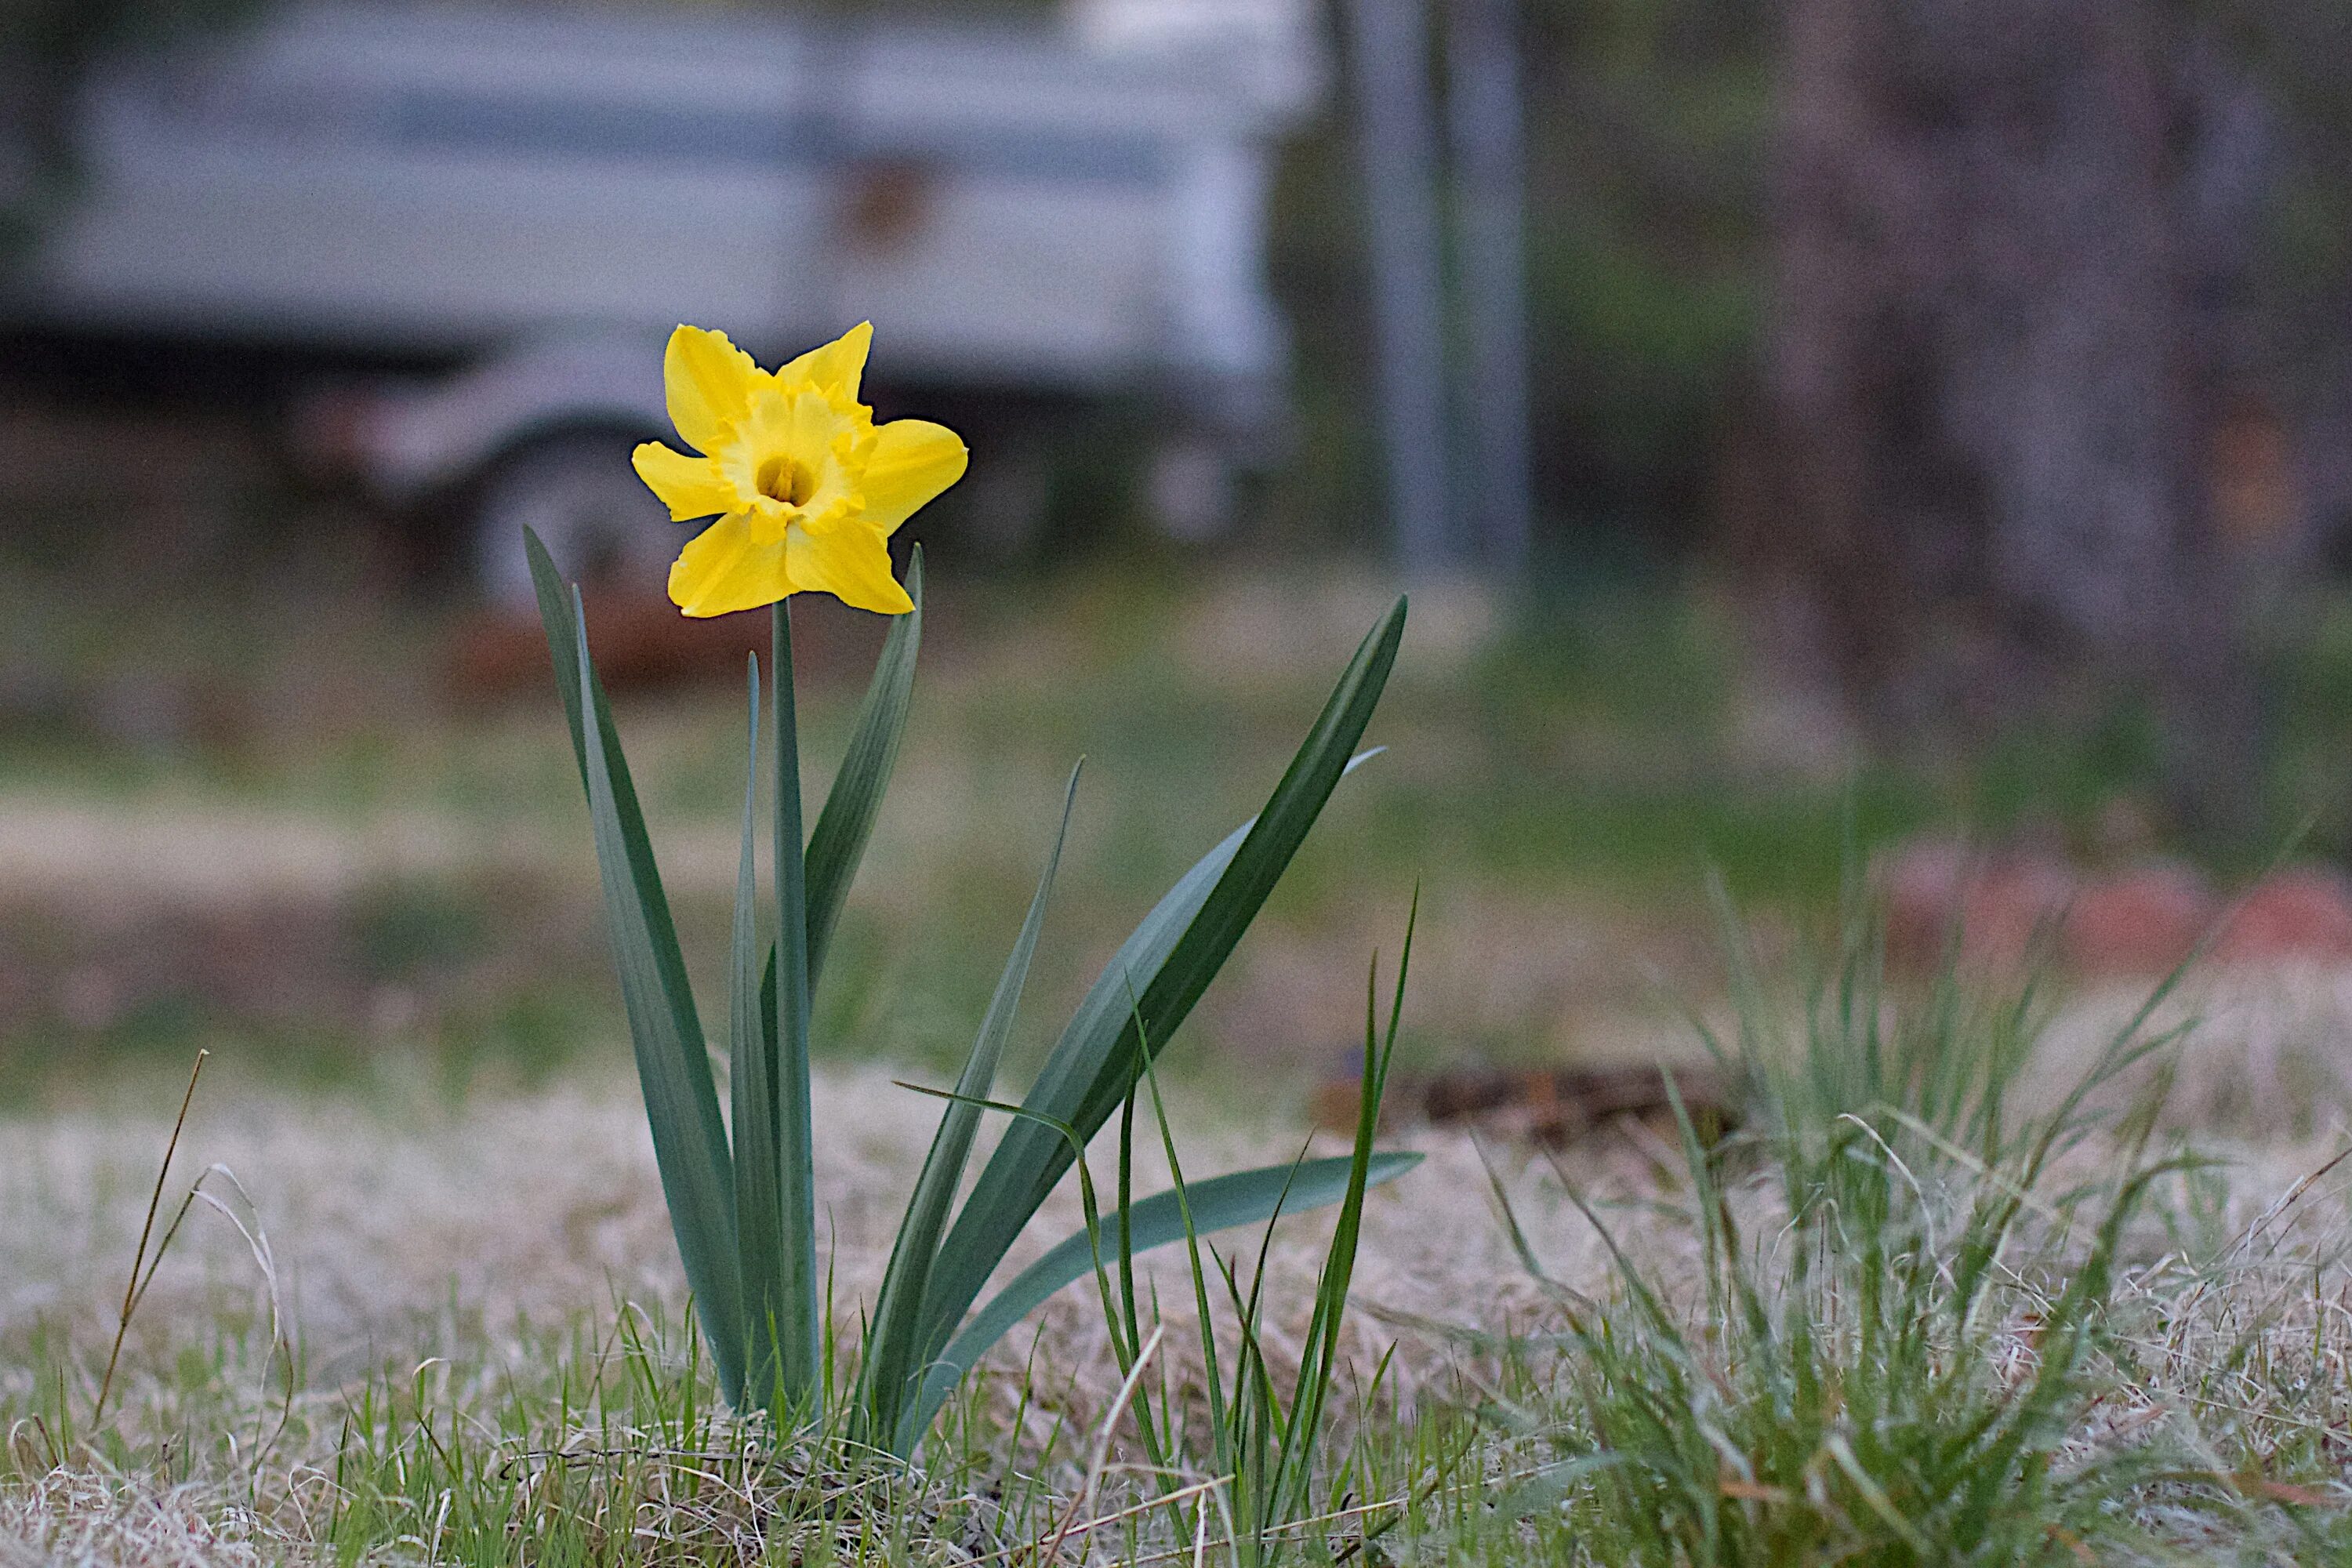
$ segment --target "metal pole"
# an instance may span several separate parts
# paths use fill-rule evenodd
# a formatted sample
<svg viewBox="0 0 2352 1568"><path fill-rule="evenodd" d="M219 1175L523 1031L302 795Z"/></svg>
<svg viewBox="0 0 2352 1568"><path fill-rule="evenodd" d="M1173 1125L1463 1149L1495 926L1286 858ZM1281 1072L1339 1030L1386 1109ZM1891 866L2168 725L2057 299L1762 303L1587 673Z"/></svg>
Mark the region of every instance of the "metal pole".
<svg viewBox="0 0 2352 1568"><path fill-rule="evenodd" d="M1424 575L1443 571L1454 557L1448 519L1441 240L1435 195L1435 144L1424 0L1349 0L1349 12L1360 153L1369 217L1382 435L1396 549L1408 574Z"/></svg>
<svg viewBox="0 0 2352 1568"><path fill-rule="evenodd" d="M1458 403L1476 470L1476 532L1486 564L1499 574L1517 575L1525 566L1530 531L1530 450L1524 224L1525 165L1522 97L1513 0L1451 0L1447 6L1448 106L1453 150L1459 179L1459 260L1468 352Z"/></svg>

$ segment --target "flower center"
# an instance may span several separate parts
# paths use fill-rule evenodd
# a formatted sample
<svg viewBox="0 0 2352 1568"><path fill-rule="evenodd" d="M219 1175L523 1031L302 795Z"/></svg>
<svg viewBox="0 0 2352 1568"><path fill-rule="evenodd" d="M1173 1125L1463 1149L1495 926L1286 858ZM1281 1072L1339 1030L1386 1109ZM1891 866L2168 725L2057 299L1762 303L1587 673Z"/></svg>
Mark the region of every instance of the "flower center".
<svg viewBox="0 0 2352 1568"><path fill-rule="evenodd" d="M777 454L767 457L758 467L755 477L755 487L761 494L772 500L794 507L804 506L817 489L816 476L808 466L790 455Z"/></svg>

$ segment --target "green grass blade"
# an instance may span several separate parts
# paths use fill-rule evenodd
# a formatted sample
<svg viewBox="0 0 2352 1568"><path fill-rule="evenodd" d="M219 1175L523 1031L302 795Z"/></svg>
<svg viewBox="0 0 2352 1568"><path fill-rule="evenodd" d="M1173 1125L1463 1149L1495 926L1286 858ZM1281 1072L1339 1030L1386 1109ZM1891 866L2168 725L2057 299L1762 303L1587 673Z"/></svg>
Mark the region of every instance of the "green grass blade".
<svg viewBox="0 0 2352 1568"><path fill-rule="evenodd" d="M1385 1037L1377 1031L1377 960L1368 978L1364 1063L1349 1184L1320 1278L1294 1394L1291 1415L1276 1465L1275 1500L1287 1517L1301 1517L1307 1511L1307 1490L1330 1384L1339 1359L1340 1336L1355 1268L1364 1201L1379 1118L1395 1051L1418 915L1417 889L1407 924Z"/></svg>
<svg viewBox="0 0 2352 1568"><path fill-rule="evenodd" d="M642 1089L674 1234L723 1388L732 1397L741 1387L741 1342L732 1173L707 1049L654 857L605 697L593 671L577 594L564 595L542 548L528 542L551 649L562 646L556 670L574 681L566 711L593 720L593 746L584 726L575 726L575 741L588 801L609 928Z"/></svg>
<svg viewBox="0 0 2352 1568"><path fill-rule="evenodd" d="M743 1351L747 1386L757 1399L777 1384L776 1326L790 1321L783 1278L782 1174L779 1169L777 1068L772 1002L763 994L774 973L759 940L756 844L761 711L759 671L756 658L750 660L750 745L730 963L730 1047L735 1193L743 1322L750 1340Z"/></svg>
<svg viewBox="0 0 2352 1568"><path fill-rule="evenodd" d="M1162 1049L1237 943L1345 772L1385 684L1402 637L1406 603L1401 598L1365 638L1263 811L1187 873L1122 945L1079 1006L1024 1103L1037 1115L1009 1127L943 1245L923 1315L925 1347L942 1346L999 1261L1072 1162L1070 1149L1047 1126L1066 1122L1087 1139L1122 1101L1147 1056Z"/></svg>
<svg viewBox="0 0 2352 1568"><path fill-rule="evenodd" d="M1174 1191L1158 1193L1133 1205L1129 1245L1139 1253L1186 1237L1187 1228L1196 1237L1265 1220L1277 1210L1294 1215L1339 1202L1347 1196L1355 1163L1352 1157L1338 1157L1244 1171L1188 1185L1181 1203ZM961 1376L1008 1331L1062 1288L1087 1276L1095 1267L1097 1237L1083 1230L1064 1239L1017 1276L984 1305L924 1371L922 1387L901 1433L901 1447L911 1448ZM1402 1152L1375 1155L1363 1178L1370 1186L1391 1181L1421 1163L1421 1153Z"/></svg>
<svg viewBox="0 0 2352 1568"><path fill-rule="evenodd" d="M770 1394L785 1406L804 1407L815 1388L820 1368L820 1322L823 1283L817 1268L810 1066L810 1002L805 871L789 598L772 608L775 751L773 858L778 912L775 1105L775 1159L781 1192L780 1294L784 1310L775 1318L780 1379Z"/></svg>
<svg viewBox="0 0 2352 1568"><path fill-rule="evenodd" d="M808 973L812 989L818 981L835 926L871 835L897 760L910 705L922 629L924 595L922 552L917 545L904 583L914 609L895 618L865 698L855 730L805 848Z"/></svg>
<svg viewBox="0 0 2352 1568"><path fill-rule="evenodd" d="M1247 836L1255 819L1229 835L1184 874L1126 939L1081 1003L1048 1060L1047 1073L1072 1058L1073 1049L1111 1029L1113 995L1123 1017L1137 1005L1132 986L1123 983L1137 973L1149 973L1164 960ZM977 1240L982 1217L974 1205L1002 1168L1007 1146L1026 1123L1017 1118L951 1230L928 1290L923 1315L923 1344L932 1351L944 1344L1010 1243L998 1241L1003 1226L992 1226L982 1246ZM1039 1108L1048 1135L1064 1119ZM1036 1109L1044 1097L1034 1087L1027 1103ZM971 1260L950 1268L949 1259L966 1253ZM1036 1205L1033 1201L1020 1215L1024 1222Z"/></svg>
<svg viewBox="0 0 2352 1568"><path fill-rule="evenodd" d="M1165 1158L1168 1162L1173 1195L1187 1250L1188 1270L1192 1284L1197 1321L1202 1326L1213 1323L1208 1289L1208 1275L1202 1259L1198 1226L1192 1216L1187 1183L1154 1066L1147 1060L1144 1071ZM1229 1435L1214 1333L1204 1331L1200 1338L1203 1364L1202 1384L1208 1405L1208 1429L1212 1436L1213 1473L1229 1474Z"/></svg>
<svg viewBox="0 0 2352 1568"><path fill-rule="evenodd" d="M1066 836L1079 775L1075 768L1069 780L1057 832L1025 918L937 1132L897 1237L866 1342L866 1359L861 1372L863 1403L877 1438L894 1434L911 1384L923 1291L969 1153L1011 1029L1043 926L1045 912Z"/></svg>

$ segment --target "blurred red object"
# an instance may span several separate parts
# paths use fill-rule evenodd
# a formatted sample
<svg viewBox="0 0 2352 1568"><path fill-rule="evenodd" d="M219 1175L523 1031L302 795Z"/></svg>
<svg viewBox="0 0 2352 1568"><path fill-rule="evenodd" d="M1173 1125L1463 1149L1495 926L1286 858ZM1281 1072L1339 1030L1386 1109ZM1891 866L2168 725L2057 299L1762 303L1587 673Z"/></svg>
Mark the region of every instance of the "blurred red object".
<svg viewBox="0 0 2352 1568"><path fill-rule="evenodd" d="M2180 963L2210 936L2210 961L2229 965L2292 961L2352 962L2352 880L2331 869L2305 867L2282 871L2252 889L2232 912L2200 873L2178 862L2152 861L2105 877L2084 872L2054 852L2040 850L1973 851L1953 840L1922 840L1895 852L1885 868L1889 958L1905 968L1932 968L1956 944L1959 962L1970 970L2013 968L2032 955L2039 937L2048 957L2078 976L2161 974Z"/></svg>
<svg viewBox="0 0 2352 1568"><path fill-rule="evenodd" d="M1894 856L1885 875L1889 956L1909 967L1933 966L1956 942L1959 960L1970 967L2013 967L2026 958L2042 929L2063 914L2078 889L2078 878L2062 859L2034 851L2011 851L1991 856L1949 840L1928 840L1909 846Z"/></svg>
<svg viewBox="0 0 2352 1568"><path fill-rule="evenodd" d="M2286 960L2352 960L2352 887L2340 872L2308 866L2284 871L2267 879L2246 897L2214 945L2216 959L2226 963L2256 963Z"/></svg>
<svg viewBox="0 0 2352 1568"><path fill-rule="evenodd" d="M2060 952L2065 966L2080 973L2164 973L2186 960L2210 931L2220 911L2220 902L2205 880L2189 867L2159 862L2081 886L2065 914L2060 938Z"/></svg>

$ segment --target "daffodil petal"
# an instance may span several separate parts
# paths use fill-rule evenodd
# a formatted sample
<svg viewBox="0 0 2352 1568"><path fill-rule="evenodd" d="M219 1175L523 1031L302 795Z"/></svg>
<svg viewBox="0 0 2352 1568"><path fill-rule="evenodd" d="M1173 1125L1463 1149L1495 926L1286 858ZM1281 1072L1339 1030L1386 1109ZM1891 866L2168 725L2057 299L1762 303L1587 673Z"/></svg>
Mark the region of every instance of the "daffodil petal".
<svg viewBox="0 0 2352 1568"><path fill-rule="evenodd" d="M786 546L749 512L722 516L688 543L669 570L669 595L688 616L707 617L772 604L787 596L795 586L786 574Z"/></svg>
<svg viewBox="0 0 2352 1568"><path fill-rule="evenodd" d="M880 531L851 521L815 535L795 528L786 546L793 585L798 589L830 593L853 607L886 615L905 614L912 609L912 601L892 574L888 550Z"/></svg>
<svg viewBox="0 0 2352 1568"><path fill-rule="evenodd" d="M866 518L886 536L895 531L910 514L959 479L966 470L970 455L961 438L944 426L926 421L904 418L877 427L874 448L865 466L861 487L866 503Z"/></svg>
<svg viewBox="0 0 2352 1568"><path fill-rule="evenodd" d="M648 442L635 447L631 462L637 474L668 509L673 521L684 521L730 511L739 504L735 489L709 458L688 456L661 444Z"/></svg>
<svg viewBox="0 0 2352 1568"><path fill-rule="evenodd" d="M835 341L803 353L777 370L776 381L786 388L806 381L823 389L838 390L853 401L856 398L872 337L871 322L861 322Z"/></svg>
<svg viewBox="0 0 2352 1568"><path fill-rule="evenodd" d="M671 335L665 356L665 390L669 415L682 437L698 451L709 454L749 408L752 393L767 379L749 355L734 346L724 333L680 324Z"/></svg>

